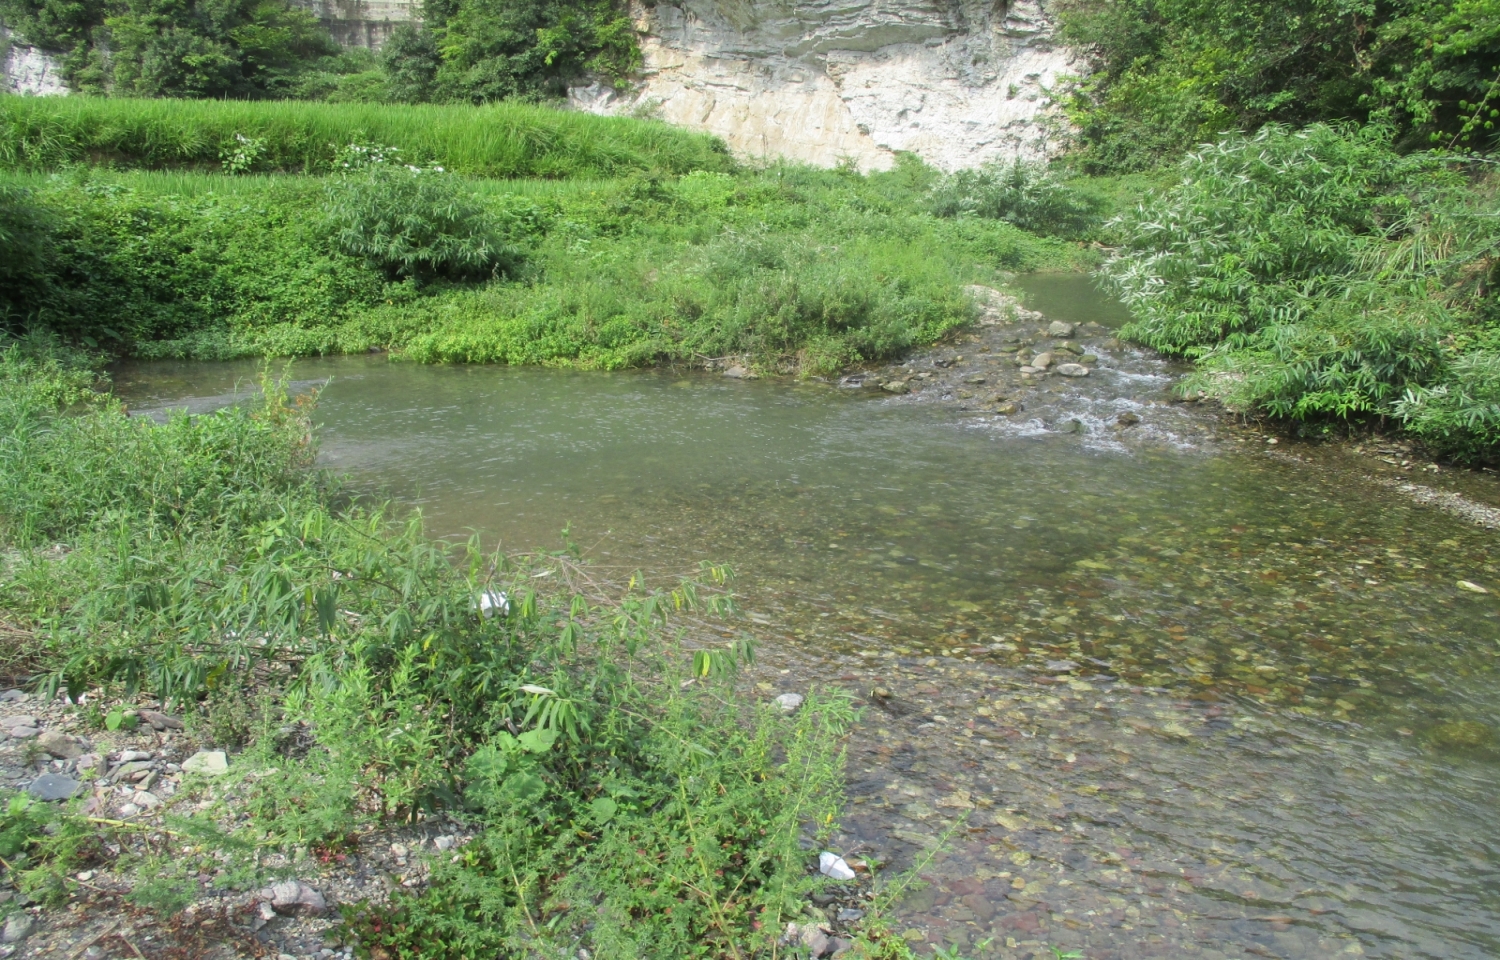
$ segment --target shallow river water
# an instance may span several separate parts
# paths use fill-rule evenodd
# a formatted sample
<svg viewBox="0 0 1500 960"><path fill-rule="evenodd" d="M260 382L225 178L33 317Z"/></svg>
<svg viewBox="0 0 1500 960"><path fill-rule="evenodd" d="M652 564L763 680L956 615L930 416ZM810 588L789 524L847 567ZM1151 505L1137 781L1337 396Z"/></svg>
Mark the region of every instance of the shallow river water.
<svg viewBox="0 0 1500 960"><path fill-rule="evenodd" d="M964 384L1015 384L1014 363L981 338L908 364L912 394L665 371L607 374L392 363L380 357L298 362L293 377L326 384L318 409L323 460L361 486L421 505L435 534L477 530L515 550L554 546L565 523L599 565L664 574L691 571L701 558L730 562L762 656L759 694L841 685L867 704L850 752L850 796L840 849L904 865L923 860L929 884L902 904L901 928L919 944L960 943L979 956L1051 957L1053 946L1089 957L1500 957L1500 572L1495 533L1408 499L1346 457L1289 454L1193 405L1168 402L1173 369L1107 337L1121 313L1074 277L1033 280L1027 301L1053 318L1102 323L1081 346L1101 358L1089 378L1028 381L1023 412L1001 417L937 381L965 369ZM146 364L118 370L117 387L135 409L221 406L254 376L251 364ZM939 851L935 839L963 820Z"/></svg>

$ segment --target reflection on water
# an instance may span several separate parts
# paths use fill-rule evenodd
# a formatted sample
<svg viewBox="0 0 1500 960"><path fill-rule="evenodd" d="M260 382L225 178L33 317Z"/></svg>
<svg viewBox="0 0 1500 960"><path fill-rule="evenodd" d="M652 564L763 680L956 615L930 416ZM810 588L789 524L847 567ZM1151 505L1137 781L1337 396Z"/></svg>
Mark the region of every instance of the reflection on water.
<svg viewBox="0 0 1500 960"><path fill-rule="evenodd" d="M1051 956L1050 944L1089 956L1490 957L1500 954L1500 824L1493 801L1500 772L1497 597L1457 589L1458 579L1500 587L1492 534L1408 502L1335 466L1286 463L1216 435L1206 414L1165 403L1165 370L1147 359L1068 386L1055 403L1139 408L1146 422L1106 444L1055 431L1029 437L915 398L872 399L818 384L752 383L668 372L591 374L481 367L424 367L356 358L298 363L297 378L330 381L319 408L324 461L364 485L422 504L435 532L458 535L474 527L516 549L553 545L564 523L599 563L671 573L707 558L733 563L768 668L763 693L836 682L870 700L852 751L846 846L908 864L961 815L966 824L925 869L933 883L905 903L903 925L929 943L985 941L996 956ZM133 403L228 396L249 365L153 365L121 371L119 388ZM1075 278L1028 285L1029 305L1081 322L1098 299Z"/></svg>

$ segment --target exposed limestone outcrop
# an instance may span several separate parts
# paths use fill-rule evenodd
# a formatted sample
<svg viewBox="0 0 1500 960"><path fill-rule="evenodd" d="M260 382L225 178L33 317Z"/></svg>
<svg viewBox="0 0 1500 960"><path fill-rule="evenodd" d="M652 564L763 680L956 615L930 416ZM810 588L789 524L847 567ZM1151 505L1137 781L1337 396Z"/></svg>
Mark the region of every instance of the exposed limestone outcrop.
<svg viewBox="0 0 1500 960"><path fill-rule="evenodd" d="M8 29L0 26L0 49L4 55L0 70L6 92L36 95L55 95L68 93L58 61L36 47L28 45L13 37Z"/></svg>
<svg viewBox="0 0 1500 960"><path fill-rule="evenodd" d="M1055 148L1047 92L1072 67L1069 52L1052 41L1053 28L1043 0L879 0L863 3L828 0L672 0L636 10L645 61L643 82L626 93L597 84L572 90L569 98L578 108L601 113L651 113L669 122L716 133L742 154L792 157L825 166L851 159L863 169L889 168L897 151L912 151L938 167L951 170L992 160L1043 157Z"/></svg>
<svg viewBox="0 0 1500 960"><path fill-rule="evenodd" d="M378 50L399 24L420 19L418 3L413 0L293 0L294 4L308 10L317 16L338 43L345 47L359 47Z"/></svg>

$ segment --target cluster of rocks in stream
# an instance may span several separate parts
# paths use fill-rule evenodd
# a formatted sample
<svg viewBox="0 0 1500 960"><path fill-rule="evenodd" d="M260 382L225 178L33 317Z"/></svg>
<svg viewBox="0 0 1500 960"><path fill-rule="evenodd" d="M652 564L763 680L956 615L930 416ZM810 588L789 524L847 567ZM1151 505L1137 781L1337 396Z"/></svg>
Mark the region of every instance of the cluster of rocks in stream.
<svg viewBox="0 0 1500 960"><path fill-rule="evenodd" d="M1013 419L1032 410L1043 396L1057 392L1066 381L1090 376L1114 354L1127 348L1103 326L1094 322L1079 324L1055 320L1021 306L1017 300L990 287L970 286L967 290L981 308L979 324L956 342L921 353L900 363L841 377L839 387L955 404L959 410ZM1128 410L1119 413L1113 426L1123 430L1141 423L1140 415ZM1061 432L1081 432L1082 423L1070 418L1051 426Z"/></svg>

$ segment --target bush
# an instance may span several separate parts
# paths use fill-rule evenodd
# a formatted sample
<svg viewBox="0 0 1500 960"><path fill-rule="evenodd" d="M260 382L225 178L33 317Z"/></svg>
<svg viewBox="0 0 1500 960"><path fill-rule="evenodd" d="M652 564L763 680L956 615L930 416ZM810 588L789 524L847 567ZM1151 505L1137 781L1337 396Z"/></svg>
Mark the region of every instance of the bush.
<svg viewBox="0 0 1500 960"><path fill-rule="evenodd" d="M1044 236L1079 237L1098 224L1101 205L1094 198L1078 192L1053 177L1043 165L1016 160L1009 164L990 164L978 170L962 170L944 178L933 189L930 204L931 213L940 217L972 216L1005 221L1023 229Z"/></svg>
<svg viewBox="0 0 1500 960"><path fill-rule="evenodd" d="M1183 160L1179 182L1108 225L1124 239L1103 274L1135 316L1121 334L1200 362L1183 389L1204 391L1236 408L1301 419L1396 417L1442 452L1471 459L1493 454L1495 370L1488 358L1496 333L1495 267L1500 249L1500 227L1488 212L1494 184L1440 156L1397 154L1390 129L1313 127L1300 131L1268 126L1254 136L1231 135Z"/></svg>
<svg viewBox="0 0 1500 960"><path fill-rule="evenodd" d="M1281 4L1250 4L1229 0L1166 4L1155 0L1063 0L1058 5L1063 39L1091 59L1090 69L1064 100L1077 148L1069 161L1092 173L1149 170L1233 129L1255 130L1267 122L1301 125L1317 122L1374 121L1393 126L1401 143L1484 149L1496 142L1494 80L1500 67L1500 3L1495 0L1404 0L1355 6L1341 0L1294 0Z"/></svg>
<svg viewBox="0 0 1500 960"><path fill-rule="evenodd" d="M501 228L492 215L458 179L437 169L428 170L388 163L376 165L331 184L328 193L328 219L337 247L346 254L366 259L393 280L405 277L463 280L492 279L512 269L520 259L519 250L501 240Z"/></svg>

